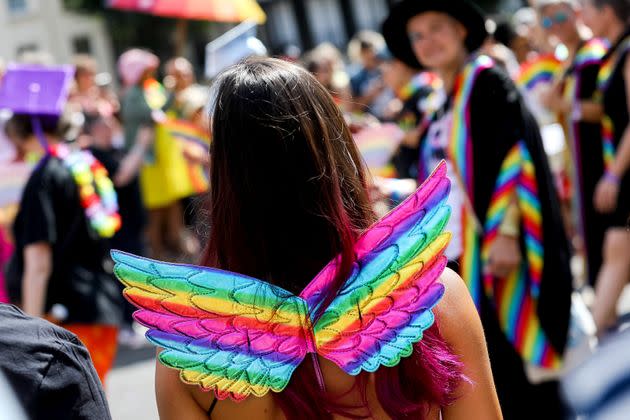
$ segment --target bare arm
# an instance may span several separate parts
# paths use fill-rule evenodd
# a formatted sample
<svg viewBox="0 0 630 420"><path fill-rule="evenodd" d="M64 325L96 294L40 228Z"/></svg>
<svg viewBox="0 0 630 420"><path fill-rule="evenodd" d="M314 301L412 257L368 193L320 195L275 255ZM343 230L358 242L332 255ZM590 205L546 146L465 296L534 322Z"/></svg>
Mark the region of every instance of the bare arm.
<svg viewBox="0 0 630 420"><path fill-rule="evenodd" d="M624 128L623 135L618 146L614 159L610 168L608 168L607 172L597 185L594 198L594 202L596 209L602 213L610 213L616 208L620 191L620 180L630 168L630 124ZM626 98L630 98L630 57L627 57L624 67L624 76L626 88ZM629 111L630 113L630 100L628 102Z"/></svg>
<svg viewBox="0 0 630 420"><path fill-rule="evenodd" d="M620 178L630 167L630 125L624 128L624 133L617 150L616 156L611 168L611 172ZM626 98L630 99L630 55L626 60L624 68L624 77L626 89ZM628 106L628 111L630 114L630 100L627 100Z"/></svg>
<svg viewBox="0 0 630 420"><path fill-rule="evenodd" d="M152 127L146 126L139 128L133 148L129 152L122 160L117 171L113 179L114 184L118 187L127 185L138 173L144 161L145 152L152 142L155 134Z"/></svg>
<svg viewBox="0 0 630 420"><path fill-rule="evenodd" d="M580 101L581 115L581 120L585 122L596 123L600 122L603 116L603 108L601 104L593 101Z"/></svg>
<svg viewBox="0 0 630 420"><path fill-rule="evenodd" d="M202 407L198 404L193 396L193 391L190 386L182 382L179 377L179 371L165 366L156 359L155 391L159 415L161 420L180 420L184 419L197 420L208 420L208 416ZM158 349L158 354L163 349Z"/></svg>
<svg viewBox="0 0 630 420"><path fill-rule="evenodd" d="M37 317L43 317L45 308L46 293L49 280L52 270L52 250L49 244L44 242L39 242L25 246L23 251L24 267L24 272L22 280L22 288L23 292L22 301L23 310L30 315Z"/></svg>
<svg viewBox="0 0 630 420"><path fill-rule="evenodd" d="M440 330L443 337L464 364L463 373L469 378L470 383L462 381L455 396L460 397L451 405L443 409L443 420L469 420L472 412L474 418L489 420L502 419L501 411L493 380L485 338L479 316L466 287L460 277L448 268L440 278L447 289L444 297L436 309L436 317L439 321Z"/></svg>
<svg viewBox="0 0 630 420"><path fill-rule="evenodd" d="M569 119L573 119L574 103L563 96L562 80L557 80L549 90L541 94L541 102L547 109L553 112L565 115ZM582 100L578 102L580 110L580 120L586 122L596 123L600 122L603 115L603 108L601 104L592 100Z"/></svg>

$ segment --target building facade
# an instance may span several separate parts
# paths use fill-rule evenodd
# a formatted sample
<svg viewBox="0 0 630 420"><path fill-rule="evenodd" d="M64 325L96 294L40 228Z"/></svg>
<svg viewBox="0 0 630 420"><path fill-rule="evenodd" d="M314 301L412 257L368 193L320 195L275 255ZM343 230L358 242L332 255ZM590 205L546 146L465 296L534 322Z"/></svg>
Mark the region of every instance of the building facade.
<svg viewBox="0 0 630 420"><path fill-rule="evenodd" d="M0 0L0 37L3 41L0 45L0 57L6 62L18 60L26 53L33 52L41 52L49 55L54 63L69 63L74 55L78 53L87 53L93 55L97 61L101 70L111 72L113 68L113 61L111 45L104 24L98 17L68 12L64 9L62 0Z"/></svg>
<svg viewBox="0 0 630 420"><path fill-rule="evenodd" d="M379 30L380 25L387 15L390 6L396 0L258 0L267 14L267 22L261 30L261 35L272 50L277 51L288 45L296 45L304 50L309 49L322 42L330 42L342 48L356 32L366 29Z"/></svg>
<svg viewBox="0 0 630 420"><path fill-rule="evenodd" d="M352 36L359 31L366 29L380 31L380 27L389 12L389 8L400 0L258 0L267 14L267 22L261 30L260 35L274 52L280 52L286 45L296 45L302 49L307 50L322 42L330 42L339 47L344 47ZM493 9L500 14L507 15L511 12L527 4L524 0L486 0L484 5L493 4Z"/></svg>

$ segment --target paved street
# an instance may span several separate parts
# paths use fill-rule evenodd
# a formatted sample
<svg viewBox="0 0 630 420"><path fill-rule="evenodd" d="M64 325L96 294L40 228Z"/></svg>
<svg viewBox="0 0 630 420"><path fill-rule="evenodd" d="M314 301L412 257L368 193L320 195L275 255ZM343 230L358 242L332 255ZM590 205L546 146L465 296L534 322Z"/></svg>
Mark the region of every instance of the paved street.
<svg viewBox="0 0 630 420"><path fill-rule="evenodd" d="M158 419L154 390L154 350L152 346L136 350L120 349L117 361L117 366L109 376L106 390L110 404L111 413L114 420L149 420Z"/></svg>

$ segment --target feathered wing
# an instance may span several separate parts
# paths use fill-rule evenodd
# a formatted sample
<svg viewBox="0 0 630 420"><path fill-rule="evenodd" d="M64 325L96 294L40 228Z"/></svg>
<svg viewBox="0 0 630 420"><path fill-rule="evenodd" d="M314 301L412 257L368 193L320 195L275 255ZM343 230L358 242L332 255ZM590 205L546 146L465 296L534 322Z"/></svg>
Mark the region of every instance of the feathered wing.
<svg viewBox="0 0 630 420"><path fill-rule="evenodd" d="M159 357L162 364L179 370L182 381L214 390L219 399L230 397L238 402L250 395L261 396L271 390L279 393L286 387L293 372L308 352L314 351L335 362L348 373L356 374L361 370L374 371L381 365L392 366L411 353L413 343L421 339L423 331L433 323L431 309L443 295L443 286L436 282L446 263L442 254L450 236L442 231L450 213L445 203L449 188L445 173L445 165L441 165L417 192L360 237L355 246L356 263L352 274L312 330L309 314L321 304L321 292L335 276L336 260L327 265L299 296L255 278L216 269L159 262L117 251L112 252L116 275L126 286L124 296L139 309L135 314L136 319L149 328L147 339L164 348Z"/></svg>
<svg viewBox="0 0 630 420"><path fill-rule="evenodd" d="M435 322L432 310L444 293L444 287L437 281L444 269L447 261L443 254L451 235L443 231L450 215L450 209L446 204L450 184L447 178L445 165L441 164L430 178L407 200L378 222L359 238L355 247L357 261L352 274L334 299L313 326L317 353L334 362L349 374L357 375L361 370L373 372L381 365L394 366L404 357L411 355L413 344L421 339L424 331ZM319 304L321 290L334 275L336 267L332 261L300 295L309 303L311 310Z"/></svg>
<svg viewBox="0 0 630 420"><path fill-rule="evenodd" d="M304 358L308 350L306 335L307 321L307 307L304 301L285 290L256 279L230 272L202 267L164 263L114 251L115 273L126 286L124 293L127 299L140 309L133 315L139 322L148 327L147 338L156 345L164 348L159 357L160 361L167 366L180 370L181 379L185 382L198 385L205 389L214 389L219 400L229 396L238 402L250 395L262 396L270 390L280 392L286 387L293 371Z"/></svg>

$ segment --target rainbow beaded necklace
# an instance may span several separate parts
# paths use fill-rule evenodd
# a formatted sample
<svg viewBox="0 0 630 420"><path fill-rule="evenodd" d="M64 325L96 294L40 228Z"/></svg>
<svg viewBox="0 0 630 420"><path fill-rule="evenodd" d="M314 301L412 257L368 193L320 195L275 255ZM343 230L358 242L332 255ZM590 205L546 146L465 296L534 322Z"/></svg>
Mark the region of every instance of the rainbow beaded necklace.
<svg viewBox="0 0 630 420"><path fill-rule="evenodd" d="M103 166L90 152L83 150L72 151L68 146L61 144L49 146L50 155L61 160L70 171L78 187L81 205L84 209L90 226L101 238L110 238L121 228L121 219L118 213L118 207L117 196L112 182L108 176L107 170Z"/></svg>

